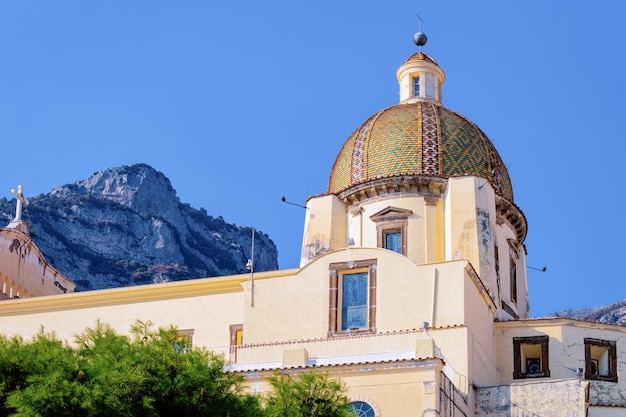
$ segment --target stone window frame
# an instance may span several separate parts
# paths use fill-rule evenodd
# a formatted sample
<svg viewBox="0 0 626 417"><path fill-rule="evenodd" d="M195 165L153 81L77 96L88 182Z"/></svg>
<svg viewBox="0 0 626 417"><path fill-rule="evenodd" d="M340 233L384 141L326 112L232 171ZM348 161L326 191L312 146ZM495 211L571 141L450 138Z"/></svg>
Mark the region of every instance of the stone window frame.
<svg viewBox="0 0 626 417"><path fill-rule="evenodd" d="M550 377L549 362L549 338L546 334L541 336L519 337L513 337L514 363L513 379ZM522 366L522 354L526 345L540 345L540 363L541 371L536 373L530 373L526 370L527 365ZM532 358L526 358L527 360Z"/></svg>
<svg viewBox="0 0 626 417"><path fill-rule="evenodd" d="M595 380L613 382L617 382L618 379L617 374L617 355L616 342L612 341L592 338L584 338L585 360L584 376L586 380ZM593 360L597 361L597 358L593 358L591 351L592 347L599 347L606 350L608 357L608 375L600 375L599 372L593 373L592 370ZM598 366L596 361L596 367Z"/></svg>
<svg viewBox="0 0 626 417"><path fill-rule="evenodd" d="M376 281L377 259L369 259L367 260L349 261L329 264L329 322L328 337L344 336L353 334L376 333ZM341 293L340 289L341 279L344 274L356 273L359 272L367 272L368 276L368 310L367 327L363 329L347 330L341 330Z"/></svg>
<svg viewBox="0 0 626 417"><path fill-rule="evenodd" d="M385 236L387 233L400 231L401 237L402 255L406 256L407 252L407 239L408 217L414 213L410 210L390 206L370 216L371 220L376 223L377 233L377 247L384 248L386 249L385 240Z"/></svg>

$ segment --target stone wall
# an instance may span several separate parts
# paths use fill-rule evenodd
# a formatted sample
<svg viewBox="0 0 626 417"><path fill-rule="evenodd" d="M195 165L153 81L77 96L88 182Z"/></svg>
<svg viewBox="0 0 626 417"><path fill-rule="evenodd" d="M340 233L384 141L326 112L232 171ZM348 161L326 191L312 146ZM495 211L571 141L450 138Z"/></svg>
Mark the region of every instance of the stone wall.
<svg viewBox="0 0 626 417"><path fill-rule="evenodd" d="M612 406L626 407L626 390L620 389L618 385L612 382L596 381L591 382L589 397L589 402L591 405Z"/></svg>
<svg viewBox="0 0 626 417"><path fill-rule="evenodd" d="M476 400L476 415L490 417L586 417L586 400L589 390L589 382L574 379L570 380L542 381L535 381L490 387L476 388L475 392Z"/></svg>

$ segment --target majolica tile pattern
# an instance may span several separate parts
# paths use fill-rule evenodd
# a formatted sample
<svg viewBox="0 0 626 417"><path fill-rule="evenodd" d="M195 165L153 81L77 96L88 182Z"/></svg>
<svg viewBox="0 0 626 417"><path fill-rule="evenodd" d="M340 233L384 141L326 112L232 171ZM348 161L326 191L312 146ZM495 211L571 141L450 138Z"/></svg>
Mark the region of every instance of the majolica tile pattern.
<svg viewBox="0 0 626 417"><path fill-rule="evenodd" d="M480 129L466 118L434 102L429 101L395 105L381 111L372 116L350 136L341 149L334 164L329 181L328 191L335 194L367 181L389 177L405 175L418 175L448 178L456 176L471 175L482 177L490 181L498 194L513 202L513 193L511 183L506 169L494 146Z"/></svg>

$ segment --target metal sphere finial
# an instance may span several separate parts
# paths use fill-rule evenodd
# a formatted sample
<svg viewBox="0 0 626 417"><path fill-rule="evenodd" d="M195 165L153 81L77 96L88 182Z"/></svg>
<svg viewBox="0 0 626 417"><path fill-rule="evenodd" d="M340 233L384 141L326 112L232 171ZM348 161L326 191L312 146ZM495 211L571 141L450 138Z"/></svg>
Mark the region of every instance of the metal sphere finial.
<svg viewBox="0 0 626 417"><path fill-rule="evenodd" d="M415 44L420 47L424 46L427 42L428 38L427 37L424 33L420 31L415 34L413 38Z"/></svg>

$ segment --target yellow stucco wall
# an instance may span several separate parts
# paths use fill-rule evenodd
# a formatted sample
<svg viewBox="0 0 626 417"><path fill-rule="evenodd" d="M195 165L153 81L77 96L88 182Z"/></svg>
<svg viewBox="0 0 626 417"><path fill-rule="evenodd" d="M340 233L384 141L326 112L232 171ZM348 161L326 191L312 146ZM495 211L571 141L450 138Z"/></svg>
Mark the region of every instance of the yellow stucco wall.
<svg viewBox="0 0 626 417"><path fill-rule="evenodd" d="M377 417L392 416L419 415L427 408L438 409L439 405L439 392L442 364L437 360L426 361L422 366L415 366L414 362L387 364L354 364L315 370L319 372L326 373L329 377L341 379L347 386L347 395L351 402L356 401L365 401L374 408ZM266 379L274 373L267 371L260 371L247 374L247 389L261 396L266 396L272 389ZM293 378L298 378L298 374L304 369L288 369L280 371L289 375Z"/></svg>
<svg viewBox="0 0 626 417"><path fill-rule="evenodd" d="M485 327L491 323L489 312L493 308L485 292L470 275L466 261L445 262L418 266L405 257L383 249L350 248L321 256L301 270L277 271L255 274L254 287L255 294L253 307L250 293L252 286L249 275L195 280L70 294L62 297L44 297L0 303L0 327L6 335L20 334L28 338L36 333L40 325L71 342L74 334L94 324L97 318L109 323L121 333L127 333L135 320L150 321L156 326L176 325L181 329L194 329L193 344L228 352L231 325L242 324L245 344L326 338L329 330L329 264L353 260L376 259L376 332L381 333L422 329L424 322L429 322L429 333L453 370L465 380L474 372L490 372L490 366L481 358L489 356L490 336ZM478 359L467 356L470 349Z"/></svg>
<svg viewBox="0 0 626 417"><path fill-rule="evenodd" d="M317 197L311 198L307 201L305 216L302 250L300 266L303 266L322 254L343 248L347 246L347 240L346 209L343 203L334 195L325 195Z"/></svg>
<svg viewBox="0 0 626 417"><path fill-rule="evenodd" d="M472 303L480 303L481 298L484 305L472 304L466 308L466 291L478 293L471 280L465 276L466 261L448 262L418 266L405 257L383 249L373 248L350 248L321 256L294 275L255 282L255 306L245 305L246 339L248 343L259 343L273 341L326 337L329 329L329 264L334 263L370 259L377 260L376 317L376 331L381 332L422 328L424 321L435 327L455 326L464 323L466 314L475 315L476 310L488 311L482 295L472 299ZM250 289L249 283L243 283L247 294Z"/></svg>
<svg viewBox="0 0 626 417"><path fill-rule="evenodd" d="M98 318L110 324L120 333L127 334L135 320L151 321L155 327L175 325L180 329L194 329L193 341L195 346L218 347L227 351L230 340L229 325L243 323L243 292L240 281L248 279L247 275L223 278L203 279L76 293L59 296L38 297L29 299L7 301L0 304L0 327L5 335L21 335L28 338L36 333L42 324L47 331L54 331L59 337L72 342L74 334L94 325ZM259 279L263 279L263 274L259 274Z"/></svg>

